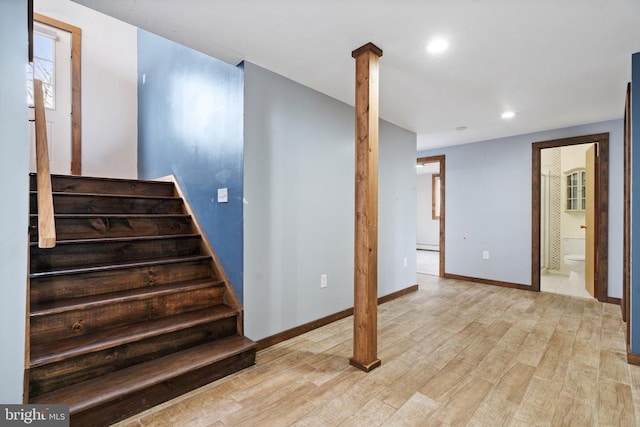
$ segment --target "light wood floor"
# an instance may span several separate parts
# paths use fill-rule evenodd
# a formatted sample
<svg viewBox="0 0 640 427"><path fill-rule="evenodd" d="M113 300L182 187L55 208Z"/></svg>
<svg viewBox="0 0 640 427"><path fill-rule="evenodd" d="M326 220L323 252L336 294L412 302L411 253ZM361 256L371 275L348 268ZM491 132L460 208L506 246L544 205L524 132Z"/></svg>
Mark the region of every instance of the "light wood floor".
<svg viewBox="0 0 640 427"><path fill-rule="evenodd" d="M345 319L259 352L256 366L194 391L122 422L120 426L379 426L564 426L640 426L640 367L626 364L624 335L619 306L563 295L530 292L419 275L420 290L379 307L379 355L383 366L367 374L350 366L347 361L352 354L352 317Z"/></svg>

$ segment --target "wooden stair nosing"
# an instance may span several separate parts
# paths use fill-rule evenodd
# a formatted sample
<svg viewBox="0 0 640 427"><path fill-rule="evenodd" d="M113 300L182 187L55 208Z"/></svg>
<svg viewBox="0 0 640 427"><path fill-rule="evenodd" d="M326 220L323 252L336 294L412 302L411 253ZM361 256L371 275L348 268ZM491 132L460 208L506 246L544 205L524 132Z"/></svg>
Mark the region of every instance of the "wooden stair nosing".
<svg viewBox="0 0 640 427"><path fill-rule="evenodd" d="M100 272L157 265L178 263L196 261L210 259L210 256L206 255L188 255L186 256L137 261L125 263L109 264L97 266L81 267L57 270L31 273L29 278L34 279L43 277L47 277L65 275L90 273L91 272Z"/></svg>
<svg viewBox="0 0 640 427"><path fill-rule="evenodd" d="M63 214L54 214L55 218L66 219L78 219L101 218L115 218L119 219L134 218L152 219L159 218L192 218L189 214L178 213L158 214L142 214L138 213L126 214L98 213L65 213ZM37 213L29 214L30 218L37 218Z"/></svg>
<svg viewBox="0 0 640 427"><path fill-rule="evenodd" d="M53 191L80 192L86 192L87 187L94 189L99 188L99 191L108 194L145 194L168 195L173 196L175 193L175 187L172 182L149 180L143 180L137 179L133 180L116 178L101 178L71 175L51 175L52 187ZM36 190L35 182L38 174L30 173L29 187L32 192Z"/></svg>
<svg viewBox="0 0 640 427"><path fill-rule="evenodd" d="M32 307L29 317L33 318L62 313L71 311L88 309L118 303L125 303L131 301L148 299L173 293L184 292L211 287L219 287L224 286L224 281L215 280L209 277L207 278L177 282L154 286L131 289L124 291L114 292L63 300L58 300L52 303L45 303Z"/></svg>
<svg viewBox="0 0 640 427"><path fill-rule="evenodd" d="M238 315L239 311L223 304L216 306L138 323L105 329L98 333L70 338L56 342L56 351L51 351L52 343L48 342L39 343L31 345L31 354L30 367L36 367L41 366L81 355L99 351L137 341L195 326Z"/></svg>
<svg viewBox="0 0 640 427"><path fill-rule="evenodd" d="M256 347L256 343L242 336L234 336L204 344L147 362L122 369L113 373L38 396L31 403L60 403L69 404L71 414L86 410L119 398L124 390L128 394L134 393L143 389L235 355L248 351L253 351Z"/></svg>
<svg viewBox="0 0 640 427"><path fill-rule="evenodd" d="M161 235L147 235L143 236L121 237L98 238L70 240L62 240L56 241L56 246L83 244L110 243L115 243L139 241L152 240L190 239L201 238L200 234L195 234L191 233L189 234ZM30 247L37 247L38 242L30 242Z"/></svg>
<svg viewBox="0 0 640 427"><path fill-rule="evenodd" d="M99 181L108 182L135 183L149 184L163 186L173 186L173 182L168 181L148 180L142 179L112 178L108 177L93 177L81 175L73 175L55 174L51 174L52 179L62 178L60 179L82 180ZM37 173L31 171L28 175L36 177Z"/></svg>

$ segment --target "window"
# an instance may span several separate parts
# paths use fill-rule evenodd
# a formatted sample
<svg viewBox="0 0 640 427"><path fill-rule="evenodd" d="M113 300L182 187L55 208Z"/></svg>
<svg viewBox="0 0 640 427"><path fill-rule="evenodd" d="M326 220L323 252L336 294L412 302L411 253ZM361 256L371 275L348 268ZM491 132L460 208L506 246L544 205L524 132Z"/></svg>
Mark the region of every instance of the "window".
<svg viewBox="0 0 640 427"><path fill-rule="evenodd" d="M432 220L440 220L440 210L441 212L440 203L440 174L433 174L432 177Z"/></svg>
<svg viewBox="0 0 640 427"><path fill-rule="evenodd" d="M34 40L34 52L33 63L29 64L27 70L27 83L28 101L29 105L33 105L33 78L40 79L43 84L44 103L46 108L51 109L55 109L55 32L53 36L45 29L38 28L34 32L33 36Z"/></svg>

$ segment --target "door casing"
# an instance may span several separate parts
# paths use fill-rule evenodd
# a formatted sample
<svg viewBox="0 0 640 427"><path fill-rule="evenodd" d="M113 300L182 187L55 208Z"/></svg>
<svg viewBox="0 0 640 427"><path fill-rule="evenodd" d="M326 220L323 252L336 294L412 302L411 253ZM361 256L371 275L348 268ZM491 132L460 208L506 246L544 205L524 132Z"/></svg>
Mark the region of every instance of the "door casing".
<svg viewBox="0 0 640 427"><path fill-rule="evenodd" d="M595 290L595 297L602 302L613 302L608 296L608 228L609 206L609 133L602 133L590 135L537 142L532 143L532 261L531 282L533 291L540 291L540 248L541 194L541 149L551 148L590 143L595 143L597 148L595 198L595 219L597 232L595 242L596 249L595 276L594 284Z"/></svg>
<svg viewBox="0 0 640 427"><path fill-rule="evenodd" d="M446 180L445 161L445 155L438 155L436 156L422 157L417 159L417 164L435 163L439 163L440 187L440 202L439 235L439 277L445 277L445 195L445 184Z"/></svg>

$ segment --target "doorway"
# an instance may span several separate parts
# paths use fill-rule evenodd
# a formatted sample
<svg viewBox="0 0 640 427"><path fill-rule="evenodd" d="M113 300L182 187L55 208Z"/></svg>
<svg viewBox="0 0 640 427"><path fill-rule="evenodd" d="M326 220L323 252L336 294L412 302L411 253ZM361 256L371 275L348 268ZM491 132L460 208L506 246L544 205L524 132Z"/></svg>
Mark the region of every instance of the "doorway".
<svg viewBox="0 0 640 427"><path fill-rule="evenodd" d="M541 273L546 271L567 273L572 270L565 283L568 293L575 295L578 290L578 283L586 284L586 289L581 296L586 296L590 293L600 301L607 301L608 241L608 133L533 143L532 154L532 288L536 291L541 291ZM554 211L558 221L561 215L566 223L563 229L553 219ZM567 160L560 166L561 150L564 150ZM543 163L543 149L549 155ZM584 258L583 265L575 260L580 257ZM549 286L549 277L545 276L545 283ZM574 266L584 267L583 272ZM557 198L550 197L555 191ZM593 192L587 196L590 188Z"/></svg>
<svg viewBox="0 0 640 427"><path fill-rule="evenodd" d="M424 274L430 274L444 277L445 269L445 155L418 158L416 163L417 183L417 223L416 244L418 272ZM423 271L419 270L423 266Z"/></svg>
<svg viewBox="0 0 640 427"><path fill-rule="evenodd" d="M35 77L43 81L47 122L47 130L51 173L81 175L81 29L38 13L33 13L32 36L34 52L33 61L28 77L30 91L32 86L31 79Z"/></svg>

